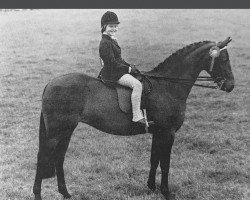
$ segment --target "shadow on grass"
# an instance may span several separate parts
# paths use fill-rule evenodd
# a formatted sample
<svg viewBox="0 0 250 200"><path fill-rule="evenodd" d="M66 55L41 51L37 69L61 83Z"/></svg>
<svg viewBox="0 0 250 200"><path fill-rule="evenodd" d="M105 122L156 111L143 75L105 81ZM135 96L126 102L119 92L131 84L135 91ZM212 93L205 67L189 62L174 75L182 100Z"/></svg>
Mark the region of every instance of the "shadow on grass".
<svg viewBox="0 0 250 200"><path fill-rule="evenodd" d="M125 195L126 196L133 197L146 195L150 195L152 192L149 190L145 184L134 183L128 182L122 182L124 183L118 184L114 187L114 190Z"/></svg>
<svg viewBox="0 0 250 200"><path fill-rule="evenodd" d="M164 200L165 199L163 195L161 194L160 190L160 186L158 183L156 189L154 192L147 188L147 186L143 184L141 185L133 183L127 182L129 183L122 183L115 185L112 189L112 191L110 190L111 188L107 188L107 190L96 188L91 189L87 190L83 193L84 192L77 192L73 194L73 199L76 200L119 200L138 199L155 199L155 198ZM171 186L170 188L171 192L169 198L169 200L176 200L175 193L175 192L180 189L176 187L178 186Z"/></svg>
<svg viewBox="0 0 250 200"><path fill-rule="evenodd" d="M217 183L222 183L230 181L241 183L246 183L250 184L250 176L247 174L236 169L224 169L222 170L207 170L203 171L204 176L209 178L211 180Z"/></svg>

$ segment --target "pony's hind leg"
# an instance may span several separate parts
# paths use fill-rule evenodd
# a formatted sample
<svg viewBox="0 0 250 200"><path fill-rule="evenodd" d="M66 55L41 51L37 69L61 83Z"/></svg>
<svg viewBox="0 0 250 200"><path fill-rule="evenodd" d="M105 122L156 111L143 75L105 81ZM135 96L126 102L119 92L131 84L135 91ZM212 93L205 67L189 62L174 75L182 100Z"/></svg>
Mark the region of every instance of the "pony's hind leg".
<svg viewBox="0 0 250 200"><path fill-rule="evenodd" d="M50 139L44 143L45 144L40 145L38 155L37 168L34 185L33 188L33 192L35 196L35 200L41 200L41 188L42 180L47 178L51 178L55 176L55 163L54 159L55 157L54 155L55 149L60 139L59 137L51 139Z"/></svg>
<svg viewBox="0 0 250 200"><path fill-rule="evenodd" d="M73 130L72 130L70 135L61 140L60 142L57 146L56 151L56 162L55 160L56 172L57 176L58 188L59 193L61 193L65 199L71 198L71 196L68 192L65 181L63 166L64 161L66 152L69 145L70 140Z"/></svg>

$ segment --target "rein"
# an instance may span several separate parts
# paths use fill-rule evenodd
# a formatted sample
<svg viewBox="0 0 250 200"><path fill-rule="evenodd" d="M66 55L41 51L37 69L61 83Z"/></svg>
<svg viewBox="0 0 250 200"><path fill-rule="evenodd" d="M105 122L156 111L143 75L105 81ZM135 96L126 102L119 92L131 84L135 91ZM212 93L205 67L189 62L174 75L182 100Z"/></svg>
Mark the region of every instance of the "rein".
<svg viewBox="0 0 250 200"><path fill-rule="evenodd" d="M188 79L172 78L157 76L155 76L145 75L152 78L161 79L165 80L169 82L180 84L188 86L193 86L207 88L213 89L217 89L220 87L216 86L212 86L199 84L193 83L195 84L190 84L190 81L192 80ZM214 80L210 77L206 76L199 76L196 81L212 81ZM184 82L181 81L186 81L186 83Z"/></svg>
<svg viewBox="0 0 250 200"><path fill-rule="evenodd" d="M210 77L206 76L199 76L197 79L197 81L209 81L210 82L214 80ZM206 88L214 89L218 89L218 86L212 86L197 84L195 82L194 86Z"/></svg>

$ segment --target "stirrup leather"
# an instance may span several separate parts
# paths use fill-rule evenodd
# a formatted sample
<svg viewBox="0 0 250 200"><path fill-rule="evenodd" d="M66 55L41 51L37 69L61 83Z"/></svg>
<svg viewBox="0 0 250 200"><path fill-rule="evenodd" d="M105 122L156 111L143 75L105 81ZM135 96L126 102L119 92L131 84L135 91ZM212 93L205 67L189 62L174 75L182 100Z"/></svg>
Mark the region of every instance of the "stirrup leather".
<svg viewBox="0 0 250 200"><path fill-rule="evenodd" d="M145 123L145 129L146 133L149 133L149 129L148 131L149 126L154 124L154 122L152 121L148 121L147 116L147 114L146 109L143 109L143 113L146 125Z"/></svg>

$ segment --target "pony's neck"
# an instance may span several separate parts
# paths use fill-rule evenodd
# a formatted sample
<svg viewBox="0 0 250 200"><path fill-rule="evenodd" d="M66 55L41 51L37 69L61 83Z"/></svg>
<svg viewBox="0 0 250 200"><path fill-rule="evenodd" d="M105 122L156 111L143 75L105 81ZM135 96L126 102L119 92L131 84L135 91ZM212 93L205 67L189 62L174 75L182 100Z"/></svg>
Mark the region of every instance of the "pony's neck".
<svg viewBox="0 0 250 200"><path fill-rule="evenodd" d="M178 78L190 78L195 79L192 81L195 81L202 70L202 58L204 55L204 53L208 53L208 49L214 45L214 43L209 41L204 41L202 42L194 43L187 46L182 49L181 49L174 53L152 70L146 73L146 74L157 77Z"/></svg>
<svg viewBox="0 0 250 200"><path fill-rule="evenodd" d="M187 46L173 54L155 68L147 73L146 74L152 77L160 77L165 78L168 83L167 79L179 79L178 82L183 82L187 83L187 79L189 84L177 84L180 86L178 87L183 93L183 98L187 98L190 92L193 85L198 77L200 73L203 69L203 57L215 43L208 41L202 41L204 42L194 43Z"/></svg>

